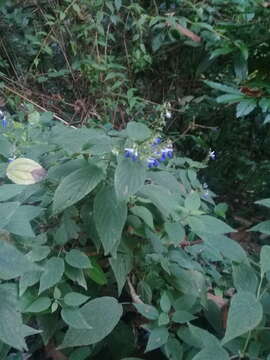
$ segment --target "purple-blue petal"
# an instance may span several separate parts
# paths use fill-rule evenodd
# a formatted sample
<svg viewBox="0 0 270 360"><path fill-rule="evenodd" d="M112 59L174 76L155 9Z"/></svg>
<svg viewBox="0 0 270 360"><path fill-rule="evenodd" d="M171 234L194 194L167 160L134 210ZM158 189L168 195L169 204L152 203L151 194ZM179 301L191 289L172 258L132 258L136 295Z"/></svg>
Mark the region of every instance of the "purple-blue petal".
<svg viewBox="0 0 270 360"><path fill-rule="evenodd" d="M5 128L7 127L7 119L4 117L3 116L2 123L2 127Z"/></svg>
<svg viewBox="0 0 270 360"><path fill-rule="evenodd" d="M155 140L154 138L153 144L156 145L160 144L161 143L161 139L160 138L156 138Z"/></svg>

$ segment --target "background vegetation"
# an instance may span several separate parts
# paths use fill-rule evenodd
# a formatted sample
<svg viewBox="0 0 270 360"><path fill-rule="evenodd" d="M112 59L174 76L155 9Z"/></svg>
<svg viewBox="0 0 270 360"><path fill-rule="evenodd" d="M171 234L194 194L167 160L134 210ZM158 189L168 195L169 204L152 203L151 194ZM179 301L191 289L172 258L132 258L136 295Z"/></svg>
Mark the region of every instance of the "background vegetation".
<svg viewBox="0 0 270 360"><path fill-rule="evenodd" d="M269 198L270 46L269 20L270 2L260 0L168 0L164 1L92 0L0 1L0 105L3 112L0 140L0 208L4 215L1 221L0 276L0 314L5 323L0 322L0 346L2 359L20 359L44 357L78 359L123 359L131 356L143 359L159 356L163 359L217 359L266 359L270 350L267 340L269 323L269 233ZM43 182L30 185L12 184L5 174L10 160L24 157L41 164L49 173ZM163 140L156 150L161 151L173 143L174 159L167 158L158 168L147 169L147 159L153 155L153 145L158 137ZM101 323L97 338L78 343L78 337L88 331L94 312ZM139 161L124 158L125 147L141 154ZM56 350L57 346L66 343L75 348ZM209 158L210 151L215 151L215 161ZM98 218L106 217L107 222L101 223ZM113 328L106 328L105 323L114 324ZM53 274L47 274L48 269L56 269ZM42 330L41 335L29 336ZM253 226L255 233L247 232Z"/></svg>

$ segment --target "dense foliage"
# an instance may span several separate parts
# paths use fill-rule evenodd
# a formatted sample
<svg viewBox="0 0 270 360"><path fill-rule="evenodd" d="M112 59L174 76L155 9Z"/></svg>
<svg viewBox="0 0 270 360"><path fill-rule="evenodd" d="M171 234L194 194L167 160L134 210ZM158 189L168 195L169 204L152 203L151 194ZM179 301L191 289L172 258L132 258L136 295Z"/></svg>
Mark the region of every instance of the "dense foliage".
<svg viewBox="0 0 270 360"><path fill-rule="evenodd" d="M270 274L269 219L269 124L270 120L269 27L270 3L262 0L154 0L150 1L110 0L84 0L14 1L0 0L0 126L0 360L45 358L78 360L89 359L121 360L150 359L189 360L269 359ZM243 234L255 246L241 246L237 241L243 231L236 232L239 219L250 231ZM252 217L247 221L237 215Z"/></svg>

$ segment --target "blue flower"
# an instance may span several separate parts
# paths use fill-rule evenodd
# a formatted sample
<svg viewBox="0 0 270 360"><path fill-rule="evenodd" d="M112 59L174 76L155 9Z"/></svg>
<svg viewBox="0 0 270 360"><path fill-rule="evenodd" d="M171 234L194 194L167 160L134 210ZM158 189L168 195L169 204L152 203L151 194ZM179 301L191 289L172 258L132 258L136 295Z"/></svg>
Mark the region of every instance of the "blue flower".
<svg viewBox="0 0 270 360"><path fill-rule="evenodd" d="M173 156L173 150L171 146L169 146L161 150L161 154L162 154L160 159L161 161L165 161L167 157L168 158L172 158Z"/></svg>
<svg viewBox="0 0 270 360"><path fill-rule="evenodd" d="M209 192L207 188L206 190L202 196L205 198L208 198L209 196Z"/></svg>
<svg viewBox="0 0 270 360"><path fill-rule="evenodd" d="M162 141L161 138L155 138L152 145L159 145L161 142Z"/></svg>
<svg viewBox="0 0 270 360"><path fill-rule="evenodd" d="M126 158L130 158L134 161L136 161L138 158L138 151L136 149L130 148L125 148L125 152L124 155Z"/></svg>
<svg viewBox="0 0 270 360"><path fill-rule="evenodd" d="M7 120L3 112L1 110L0 112L0 120L3 128L6 128L7 126Z"/></svg>
<svg viewBox="0 0 270 360"><path fill-rule="evenodd" d="M154 158L148 158L147 163L148 161L148 168L156 167L160 165L158 164L160 164L158 160Z"/></svg>

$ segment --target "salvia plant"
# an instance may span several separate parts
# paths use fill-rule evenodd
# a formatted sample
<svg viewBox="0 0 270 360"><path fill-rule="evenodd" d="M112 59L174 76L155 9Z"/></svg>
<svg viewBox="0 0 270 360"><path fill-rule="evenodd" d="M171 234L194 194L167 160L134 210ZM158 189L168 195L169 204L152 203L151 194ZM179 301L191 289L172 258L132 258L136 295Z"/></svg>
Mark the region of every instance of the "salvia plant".
<svg viewBox="0 0 270 360"><path fill-rule="evenodd" d="M35 358L42 349L47 349L43 357L53 354L64 359L146 359L152 353L162 359L226 360L231 359L266 359L270 351L269 336L270 295L269 290L269 246L262 247L260 261L249 257L242 247L228 235L235 231L224 221L226 214L226 204L215 204L215 195L200 179L209 158L216 158L212 149L206 160L201 163L179 155L171 140L161 133L150 129L144 124L131 121L121 132L108 127L86 128L72 128L52 121L52 113L39 113L33 109L28 113L27 122L18 122L8 118L8 126L2 126L0 138L1 183L0 188L0 349L1 359ZM269 221L250 229L269 235ZM269 198L258 203L269 207Z"/></svg>

